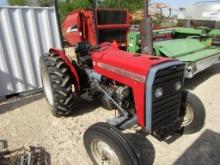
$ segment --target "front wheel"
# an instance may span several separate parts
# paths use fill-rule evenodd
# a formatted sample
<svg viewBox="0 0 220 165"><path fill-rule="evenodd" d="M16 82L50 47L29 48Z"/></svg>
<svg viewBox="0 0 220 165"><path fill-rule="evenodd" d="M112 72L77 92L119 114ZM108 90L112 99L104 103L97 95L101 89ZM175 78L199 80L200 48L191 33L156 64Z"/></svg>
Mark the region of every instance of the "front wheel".
<svg viewBox="0 0 220 165"><path fill-rule="evenodd" d="M192 134L197 132L203 128L205 121L205 115L206 117L204 105L198 97L192 93L188 91L185 91L183 94L183 102L184 102L182 106L183 113L182 126L183 128L184 126L184 134Z"/></svg>
<svg viewBox="0 0 220 165"><path fill-rule="evenodd" d="M98 123L89 127L86 131L84 135L84 145L89 156L93 163L93 164L98 165L138 165L138 157L132 146L121 132L114 127L107 123Z"/></svg>

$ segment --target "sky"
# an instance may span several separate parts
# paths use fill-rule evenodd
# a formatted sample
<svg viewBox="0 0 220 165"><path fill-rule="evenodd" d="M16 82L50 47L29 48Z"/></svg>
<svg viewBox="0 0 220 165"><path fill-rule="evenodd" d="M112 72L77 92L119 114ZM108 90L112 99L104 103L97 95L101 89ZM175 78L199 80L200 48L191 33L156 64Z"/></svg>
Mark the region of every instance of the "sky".
<svg viewBox="0 0 220 165"><path fill-rule="evenodd" d="M8 0L0 0L0 5L6 5L8 3L6 1Z"/></svg>
<svg viewBox="0 0 220 165"><path fill-rule="evenodd" d="M182 7L187 5L192 4L196 2L202 1L204 0L152 0L152 2L158 2L167 4L169 6L178 7Z"/></svg>

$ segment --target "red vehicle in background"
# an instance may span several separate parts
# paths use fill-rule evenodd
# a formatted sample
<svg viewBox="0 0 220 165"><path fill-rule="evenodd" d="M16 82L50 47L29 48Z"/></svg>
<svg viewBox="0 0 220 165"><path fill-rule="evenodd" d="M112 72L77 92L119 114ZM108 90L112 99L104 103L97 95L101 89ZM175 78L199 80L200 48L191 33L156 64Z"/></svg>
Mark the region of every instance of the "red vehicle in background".
<svg viewBox="0 0 220 165"><path fill-rule="evenodd" d="M88 9L83 9L74 11L69 14L65 19L62 25L62 31L64 39L69 45L73 46L80 42L84 42L86 41L93 45L96 45L105 42L111 42L116 41L121 48L126 47L127 45L127 35L129 28L129 15L127 9L117 9L95 8L94 10Z"/></svg>

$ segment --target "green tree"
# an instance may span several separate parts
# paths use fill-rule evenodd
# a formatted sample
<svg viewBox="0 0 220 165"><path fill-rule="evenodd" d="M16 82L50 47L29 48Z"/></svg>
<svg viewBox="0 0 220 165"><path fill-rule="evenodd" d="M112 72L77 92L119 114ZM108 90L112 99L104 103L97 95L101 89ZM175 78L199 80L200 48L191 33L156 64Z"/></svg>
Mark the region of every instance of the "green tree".
<svg viewBox="0 0 220 165"><path fill-rule="evenodd" d="M27 5L27 0L8 0L9 4L12 5L25 6Z"/></svg>
<svg viewBox="0 0 220 165"><path fill-rule="evenodd" d="M117 8L128 8L130 10L134 10L141 9L143 8L144 0L104 0L102 1L101 1L99 6L102 7Z"/></svg>
<svg viewBox="0 0 220 165"><path fill-rule="evenodd" d="M87 0L73 0L75 1L68 0L67 2L63 1L58 1L58 8L61 22L63 21L67 14L68 14L72 11L78 9L86 8L90 7L90 2Z"/></svg>
<svg viewBox="0 0 220 165"><path fill-rule="evenodd" d="M46 7L53 6L54 2L54 0L38 0L39 5L43 7Z"/></svg>

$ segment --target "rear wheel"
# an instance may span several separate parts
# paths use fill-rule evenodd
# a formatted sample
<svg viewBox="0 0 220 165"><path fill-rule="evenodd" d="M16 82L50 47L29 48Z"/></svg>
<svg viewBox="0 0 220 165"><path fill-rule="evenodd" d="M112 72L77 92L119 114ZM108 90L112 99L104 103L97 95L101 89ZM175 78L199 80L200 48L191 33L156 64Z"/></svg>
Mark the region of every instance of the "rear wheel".
<svg viewBox="0 0 220 165"><path fill-rule="evenodd" d="M73 79L69 70L65 63L58 55L54 54L50 54L47 56L42 56L40 59L41 76L44 92L47 100L52 107L52 112L56 117L64 116L68 115L74 108L74 92L73 94L74 83Z"/></svg>
<svg viewBox="0 0 220 165"><path fill-rule="evenodd" d="M182 125L184 128L184 133L186 134L190 134L198 132L204 126L205 120L205 109L201 101L197 96L190 92L186 91L185 91L183 95L184 103L185 103L182 108L183 108L184 112L183 111L184 115L182 123Z"/></svg>
<svg viewBox="0 0 220 165"><path fill-rule="evenodd" d="M110 125L107 123L98 123L89 127L86 131L84 135L84 144L87 152L92 161L95 165L138 165L138 157L132 146L121 132L114 127Z"/></svg>

